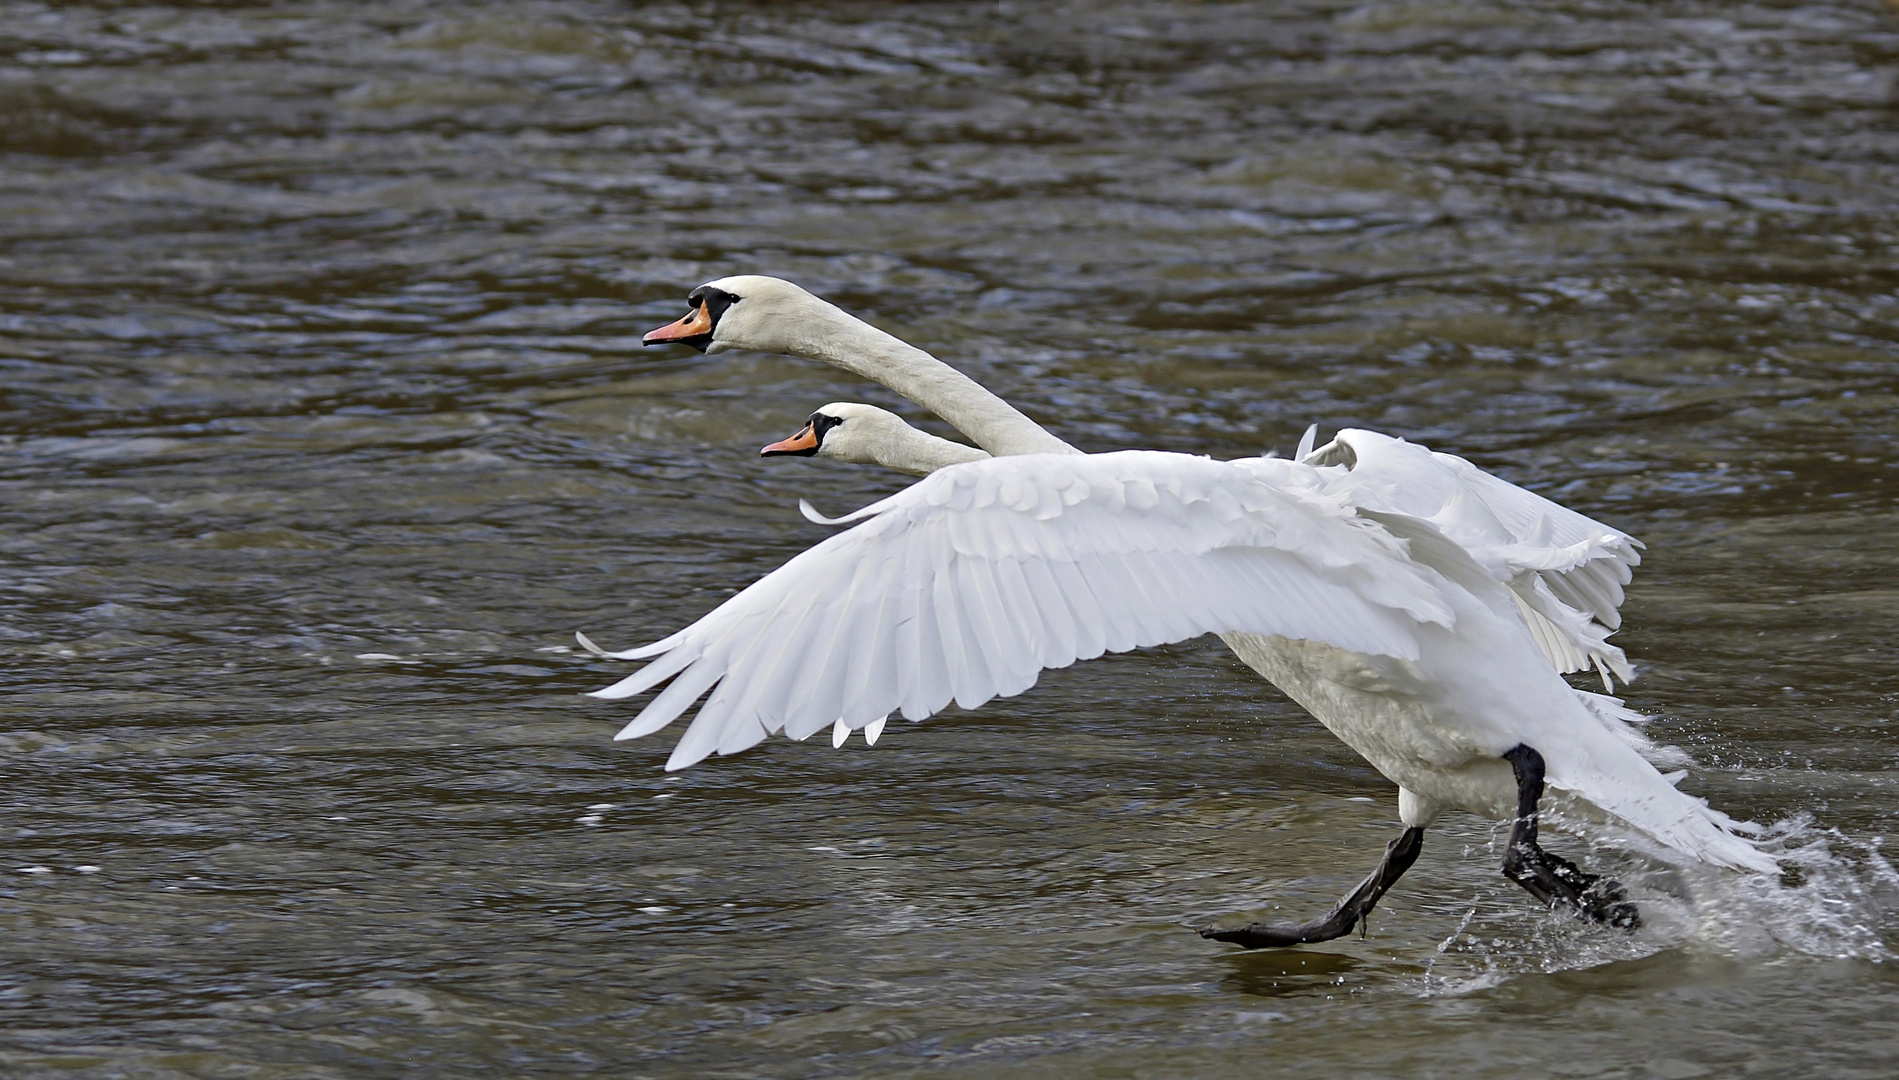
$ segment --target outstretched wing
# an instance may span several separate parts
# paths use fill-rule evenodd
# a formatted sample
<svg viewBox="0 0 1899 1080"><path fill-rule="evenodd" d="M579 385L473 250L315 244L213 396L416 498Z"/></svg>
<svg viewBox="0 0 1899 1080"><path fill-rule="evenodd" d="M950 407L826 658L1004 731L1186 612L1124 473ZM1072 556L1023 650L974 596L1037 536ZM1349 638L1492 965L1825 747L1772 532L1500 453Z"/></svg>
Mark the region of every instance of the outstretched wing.
<svg viewBox="0 0 1899 1080"><path fill-rule="evenodd" d="M1606 639L1621 623L1618 610L1642 545L1635 538L1487 473L1463 459L1375 432L1346 428L1328 445L1306 453L1301 460L1316 466L1346 465L1349 477L1340 488L1353 503L1375 511L1403 513L1428 520L1461 545L1510 587L1531 633L1557 668L1566 672L1595 667L1607 682L1612 674L1626 682L1634 675L1622 651Z"/></svg>
<svg viewBox="0 0 1899 1080"><path fill-rule="evenodd" d="M653 662L595 697L628 698L673 679L617 737L625 740L658 731L712 691L668 761L668 770L683 769L711 753L734 754L779 731L801 739L842 719L852 728L897 709L915 721L956 703L965 708L1028 690L1042 671L1100 655L1227 630L1314 640L1357 652L1414 658L1419 624L1452 624L1444 577L1406 557L1403 545L1321 486L1318 471L1294 466L1266 475L1235 463L1149 451L1017 456L950 466L846 519L861 522L793 558L689 627L651 646L611 655Z"/></svg>

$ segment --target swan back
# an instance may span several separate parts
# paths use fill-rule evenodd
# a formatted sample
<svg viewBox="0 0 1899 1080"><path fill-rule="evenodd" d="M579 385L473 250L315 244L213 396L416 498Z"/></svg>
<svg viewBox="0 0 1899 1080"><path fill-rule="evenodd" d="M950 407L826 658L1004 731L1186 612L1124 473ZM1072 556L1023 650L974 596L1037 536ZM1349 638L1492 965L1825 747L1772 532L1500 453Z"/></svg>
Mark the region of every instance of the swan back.
<svg viewBox="0 0 1899 1080"><path fill-rule="evenodd" d="M1566 672L1595 668L1609 687L1614 677L1628 683L1635 675L1622 651L1606 639L1621 623L1618 609L1643 545L1631 536L1481 470L1464 459L1376 432L1345 428L1328 444L1300 457L1315 466L1345 465L1340 482L1354 504L1372 511L1406 514L1427 520L1460 545L1511 589L1530 632L1559 670Z"/></svg>

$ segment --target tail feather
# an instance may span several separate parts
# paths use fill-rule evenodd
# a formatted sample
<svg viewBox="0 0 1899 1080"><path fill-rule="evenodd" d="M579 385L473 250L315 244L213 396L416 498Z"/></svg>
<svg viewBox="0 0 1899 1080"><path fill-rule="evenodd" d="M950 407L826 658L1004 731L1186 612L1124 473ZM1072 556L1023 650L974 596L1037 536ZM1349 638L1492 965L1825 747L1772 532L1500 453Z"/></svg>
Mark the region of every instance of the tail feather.
<svg viewBox="0 0 1899 1080"><path fill-rule="evenodd" d="M1644 782L1612 781L1602 774L1571 778L1552 773L1548 778L1549 787L1630 827L1658 847L1657 853L1744 872L1777 873L1780 865L1744 834L1760 832L1754 824L1738 821L1707 805L1706 801L1675 789L1661 775L1650 770Z"/></svg>
<svg viewBox="0 0 1899 1080"><path fill-rule="evenodd" d="M1692 764L1688 756L1676 748L1657 745L1640 730L1648 720L1611 696L1583 691L1572 691L1585 716L1576 716L1558 732L1548 732L1544 737L1563 746L1555 753L1543 749L1550 766L1548 786L1629 826L1661 848L1658 852L1743 872L1777 873L1779 864L1744 834L1758 834L1758 827L1711 808L1705 800L1676 789L1680 776L1664 776L1654 766Z"/></svg>
<svg viewBox="0 0 1899 1080"><path fill-rule="evenodd" d="M1575 690L1576 695L1588 711L1610 732L1657 768L1683 769L1695 765L1693 758L1678 747L1657 743L1648 738L1643 729L1651 718L1626 707L1622 699L1589 691Z"/></svg>

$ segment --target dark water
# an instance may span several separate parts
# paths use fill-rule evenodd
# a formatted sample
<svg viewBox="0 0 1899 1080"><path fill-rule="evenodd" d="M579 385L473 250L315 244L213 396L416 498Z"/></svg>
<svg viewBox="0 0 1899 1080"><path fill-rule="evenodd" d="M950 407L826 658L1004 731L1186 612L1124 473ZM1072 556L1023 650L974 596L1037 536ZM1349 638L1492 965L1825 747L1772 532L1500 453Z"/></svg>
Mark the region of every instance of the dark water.
<svg viewBox="0 0 1899 1080"><path fill-rule="evenodd" d="M0 1073L81 1077L650 1076L1888 1076L1899 1049L1899 883L1878 850L1899 823L1899 509L1899 66L1899 18L1882 4L1545 2L911 4L0 4L0 828ZM1791 865L1785 885L1670 873L1555 844L1626 876L1650 920L1633 939L1541 914L1497 872L1499 836L1474 819L1448 820L1362 939L1270 955L1210 946L1187 928L1248 908L1315 914L1366 871L1396 829L1392 787L1209 640L1054 672L1025 697L892 730L875 749L777 742L670 777L659 770L672 737L610 743L630 710L578 697L624 670L568 652L575 627L620 646L669 632L820 536L794 502L841 511L900 485L878 471L754 456L826 400L893 400L838 373L782 358L640 350L638 332L678 315L688 287L734 271L785 274L960 365L1085 449L1149 446L1233 456L1292 446L1305 424L1373 426L1455 452L1648 540L1621 641L1644 668L1630 699L1701 761L1686 786L1774 829Z"/></svg>

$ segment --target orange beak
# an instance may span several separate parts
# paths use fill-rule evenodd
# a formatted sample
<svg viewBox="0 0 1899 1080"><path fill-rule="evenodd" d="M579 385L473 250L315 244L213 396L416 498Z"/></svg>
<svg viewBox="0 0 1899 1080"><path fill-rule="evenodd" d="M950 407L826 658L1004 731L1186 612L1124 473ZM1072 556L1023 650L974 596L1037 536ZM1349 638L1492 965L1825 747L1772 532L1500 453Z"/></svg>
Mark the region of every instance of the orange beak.
<svg viewBox="0 0 1899 1080"><path fill-rule="evenodd" d="M819 446L819 440L811 424L807 424L791 437L764 447L760 452L760 457L769 456L787 455L808 456L816 453Z"/></svg>
<svg viewBox="0 0 1899 1080"><path fill-rule="evenodd" d="M706 304L701 303L685 316L678 320L648 332L643 338L643 345L654 345L675 342L694 344L693 339L703 338L709 339L713 329L713 320Z"/></svg>

